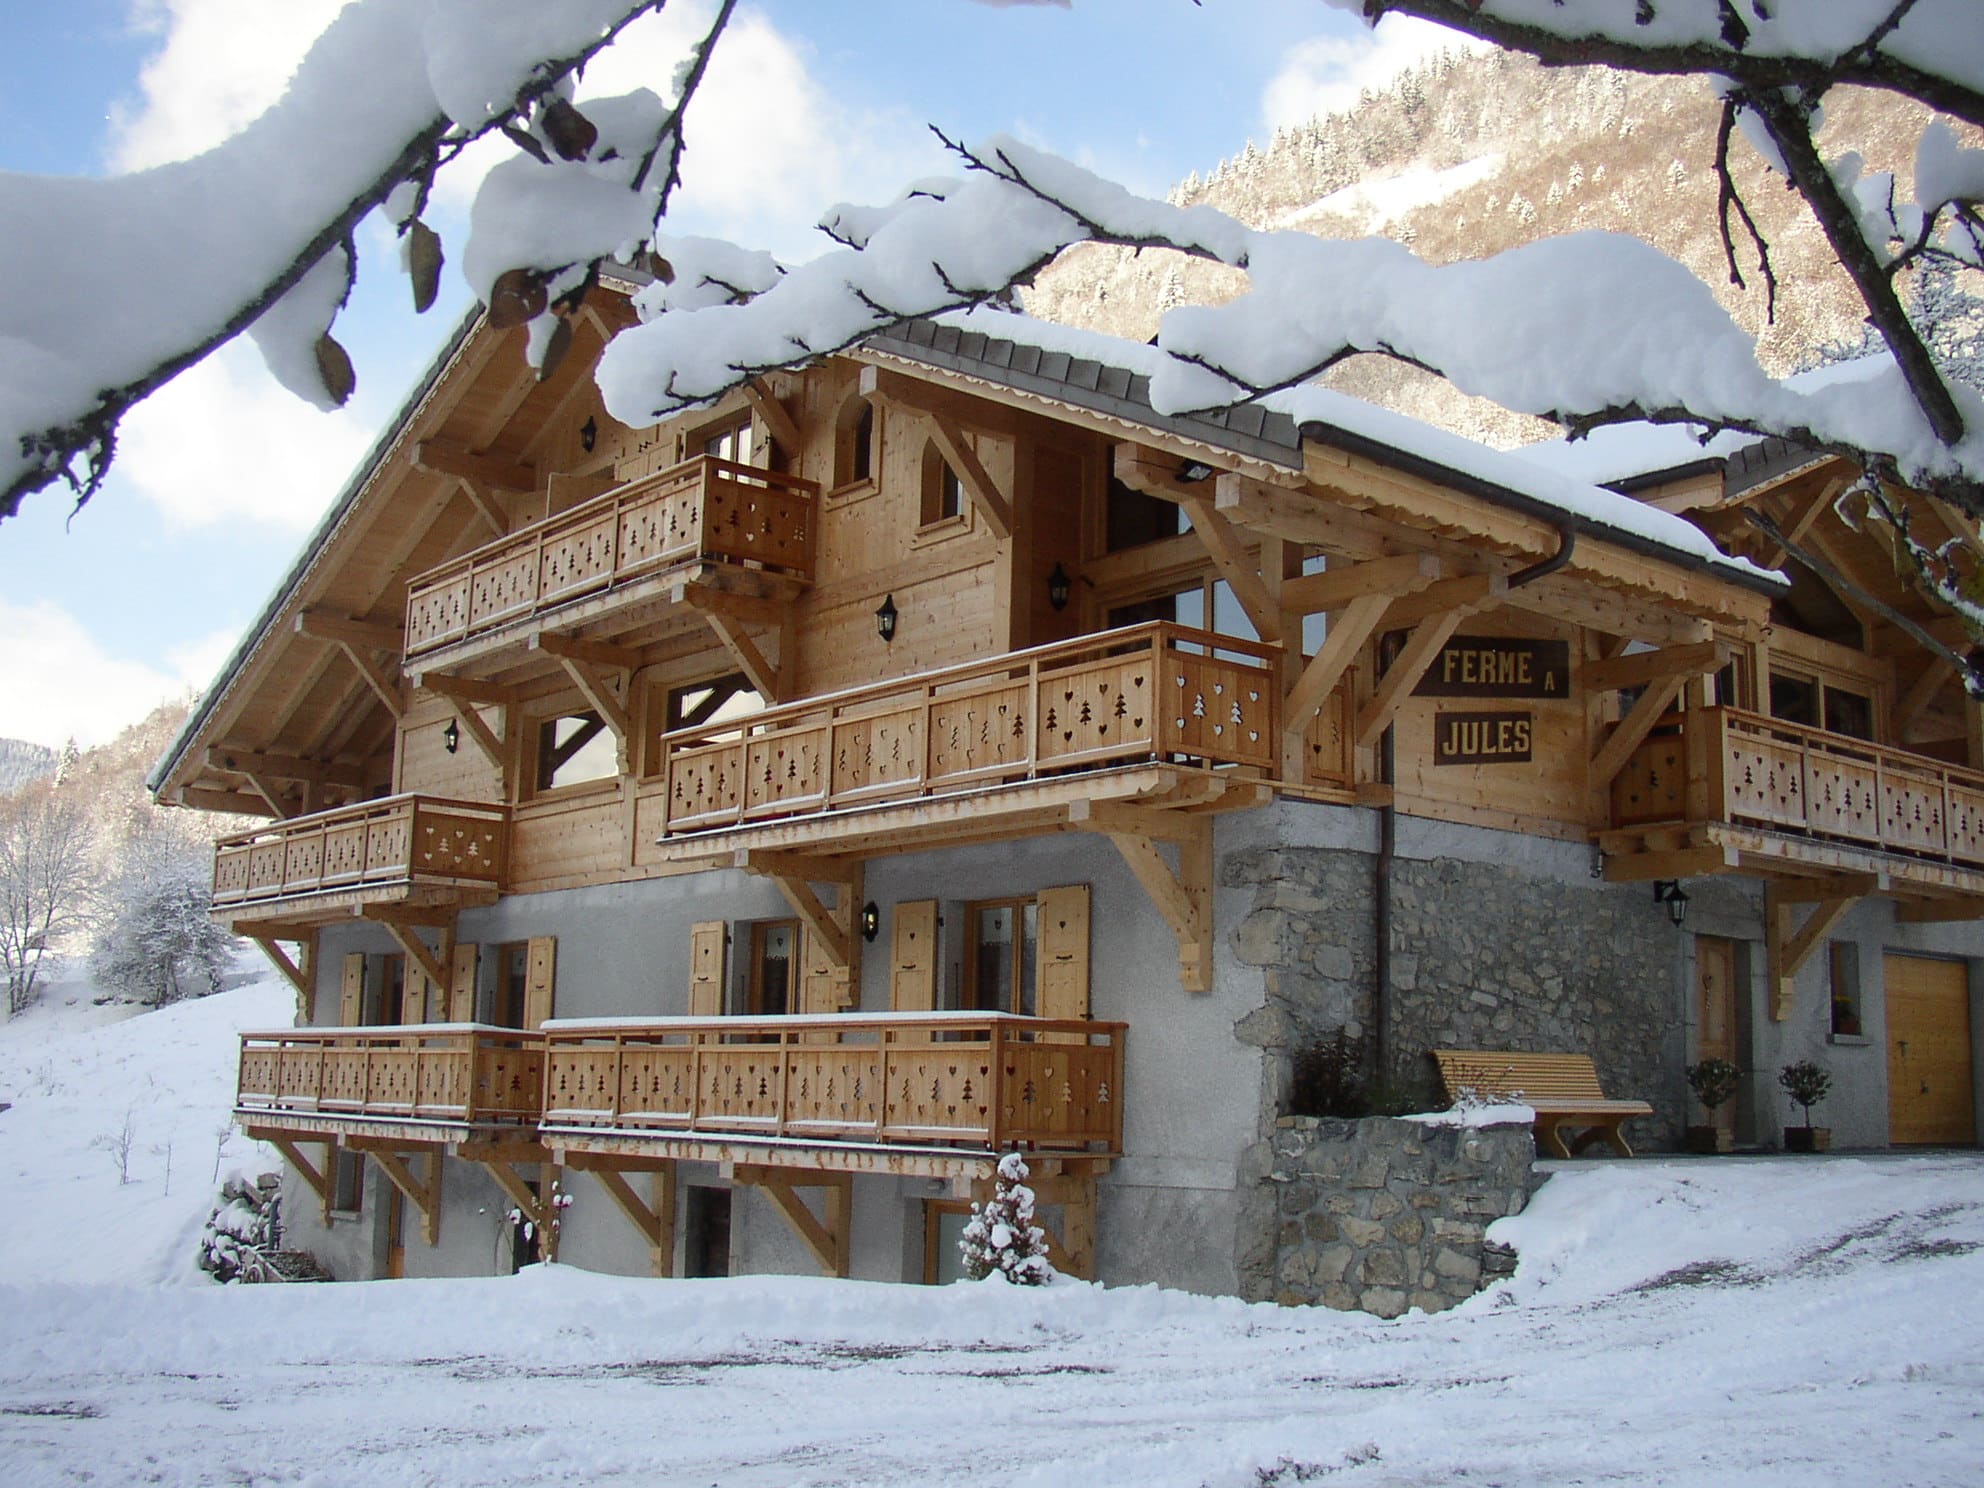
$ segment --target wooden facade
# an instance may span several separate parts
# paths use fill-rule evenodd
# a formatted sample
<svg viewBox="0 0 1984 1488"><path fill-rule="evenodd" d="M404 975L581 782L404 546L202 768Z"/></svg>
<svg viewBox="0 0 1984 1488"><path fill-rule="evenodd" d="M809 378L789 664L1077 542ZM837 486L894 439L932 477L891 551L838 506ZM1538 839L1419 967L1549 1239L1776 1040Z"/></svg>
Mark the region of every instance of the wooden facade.
<svg viewBox="0 0 1984 1488"><path fill-rule="evenodd" d="M1884 896L1937 919L1984 913L1984 730L1956 685L1857 600L1838 604L1728 560L1285 415L1159 418L1128 371L1037 348L927 327L762 379L716 405L644 431L620 427L596 400L583 344L543 382L519 364L515 339L475 324L459 335L158 771L159 797L268 817L215 848L215 913L266 944L324 1023L317 938L359 921L389 931L418 1019L347 994L330 1029L244 1039L238 1111L253 1129L382 1155L382 1172L438 1226L441 1154L477 1161L528 1212L554 1219L544 1185L561 1165L595 1172L664 1263L679 1162L706 1162L766 1193L826 1268L847 1265L847 1173L883 1172L981 1184L1010 1145L1044 1155L1070 1231L1092 1244L1095 1182L1121 1157L1138 1094L1125 1080L1126 1023L1089 1019L1087 895L1005 906L1045 923L1032 1014L938 1009L937 909L894 903L892 943L865 947L864 867L890 855L1080 832L1107 843L1175 942L1177 991L1206 992L1216 975L1213 821L1283 797L1597 845L1613 881L1747 874L1773 883L1772 977L1785 987L1819 937L1788 908ZM462 916L564 890L602 890L722 870L775 884L792 913L771 950L701 924L680 951L688 1017L557 1022L555 942L476 943ZM1780 562L1740 519L1750 507L1842 553L1820 499L1832 478L1812 473L1707 500L1700 480L1642 494L1752 558ZM856 1011L862 956L891 955L888 1013ZM573 320L594 350L628 314L610 293ZM1879 603L1948 629L1918 598L1891 592ZM741 994L732 956L778 964ZM510 1033L470 1024L508 1007Z"/></svg>

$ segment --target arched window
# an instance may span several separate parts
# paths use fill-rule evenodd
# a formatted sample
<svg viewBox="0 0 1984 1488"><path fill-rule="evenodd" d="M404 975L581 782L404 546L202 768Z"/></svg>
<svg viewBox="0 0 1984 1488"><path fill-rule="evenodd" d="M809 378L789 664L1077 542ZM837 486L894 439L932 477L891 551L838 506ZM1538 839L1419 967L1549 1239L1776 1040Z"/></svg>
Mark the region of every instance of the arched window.
<svg viewBox="0 0 1984 1488"><path fill-rule="evenodd" d="M833 490L875 480L879 467L877 435L878 422L873 404L856 393L844 403L836 419Z"/></svg>

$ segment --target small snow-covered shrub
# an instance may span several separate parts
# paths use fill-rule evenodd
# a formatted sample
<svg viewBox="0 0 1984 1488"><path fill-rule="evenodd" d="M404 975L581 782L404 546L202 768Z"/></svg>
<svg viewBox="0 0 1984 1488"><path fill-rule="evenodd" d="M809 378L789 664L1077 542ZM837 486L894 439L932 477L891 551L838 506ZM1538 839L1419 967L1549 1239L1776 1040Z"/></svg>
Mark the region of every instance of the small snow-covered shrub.
<svg viewBox="0 0 1984 1488"><path fill-rule="evenodd" d="M271 1260L281 1243L280 1203L281 1183L279 1175L267 1172L251 1183L237 1172L228 1178L202 1232L198 1265L220 1282L260 1282L285 1280Z"/></svg>
<svg viewBox="0 0 1984 1488"><path fill-rule="evenodd" d="M959 1246L965 1273L976 1281L996 1275L1017 1285L1043 1285L1056 1275L1047 1255L1044 1232L1034 1224L1034 1194L1025 1181L1030 1172L1020 1154L1012 1151L999 1160L993 1196L982 1206L974 1204L971 1218L966 1225Z"/></svg>

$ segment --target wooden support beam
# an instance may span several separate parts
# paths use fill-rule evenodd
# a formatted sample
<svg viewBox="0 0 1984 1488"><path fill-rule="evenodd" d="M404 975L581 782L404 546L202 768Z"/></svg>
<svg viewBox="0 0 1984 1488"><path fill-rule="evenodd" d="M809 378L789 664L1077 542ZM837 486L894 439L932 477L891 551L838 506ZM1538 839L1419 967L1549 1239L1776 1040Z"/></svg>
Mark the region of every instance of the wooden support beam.
<svg viewBox="0 0 1984 1488"><path fill-rule="evenodd" d="M1177 840L1179 867L1175 873L1152 838L1134 832L1103 830L1174 933L1179 945L1181 983L1187 992L1211 991L1213 966L1212 821L1199 816L1187 835Z"/></svg>
<svg viewBox="0 0 1984 1488"><path fill-rule="evenodd" d="M573 682L606 727L613 732L619 747L621 771L625 773L627 765L627 754L632 738L632 725L628 709L612 691L606 678L599 669L585 661L551 651ZM540 638L532 638L534 647Z"/></svg>
<svg viewBox="0 0 1984 1488"><path fill-rule="evenodd" d="M1067 807L1067 821L1075 829L1119 833L1173 843L1194 840L1203 823L1202 818L1159 807L1112 801L1075 801Z"/></svg>
<svg viewBox="0 0 1984 1488"><path fill-rule="evenodd" d="M365 651L345 641L337 641L337 645L395 720L404 719L405 704L398 688L374 659Z"/></svg>
<svg viewBox="0 0 1984 1488"><path fill-rule="evenodd" d="M761 849L739 849L732 852L729 866L759 875L795 878L807 881L851 885L859 881L861 869L857 862L789 851Z"/></svg>
<svg viewBox="0 0 1984 1488"><path fill-rule="evenodd" d="M1907 901L1898 905L1895 914L1898 921L1905 923L1940 923L1984 918L1984 898L1973 897Z"/></svg>
<svg viewBox="0 0 1984 1488"><path fill-rule="evenodd" d="M1442 566L1438 556L1428 553L1409 553L1338 567L1331 567L1322 572L1289 577L1281 583L1281 601L1284 608L1306 614L1336 611L1359 599L1374 595L1395 597L1422 590L1441 578Z"/></svg>
<svg viewBox="0 0 1984 1488"><path fill-rule="evenodd" d="M1837 874L1830 876L1774 880L1770 885L1778 902L1782 904L1827 903L1842 900L1853 900L1891 891L1889 875L1882 873Z"/></svg>
<svg viewBox="0 0 1984 1488"><path fill-rule="evenodd" d="M322 1170L312 1164L302 1151L299 1139L278 1133L266 1133L259 1138L275 1147L319 1199L321 1208L328 1213L332 1200L331 1185L333 1180L336 1145L335 1140L324 1142L325 1158Z"/></svg>
<svg viewBox="0 0 1984 1488"><path fill-rule="evenodd" d="M376 917L406 954L410 961L435 986L445 990L449 984L446 964L451 948L447 944L452 938L444 928L442 939L445 950L438 953L429 949L415 932L413 925L399 918L381 914Z"/></svg>
<svg viewBox="0 0 1984 1488"><path fill-rule="evenodd" d="M245 773L252 772L271 779L304 782L311 781L363 789L366 784L364 768L357 764L311 760L288 754L268 752L229 745L207 746L205 757L209 768Z"/></svg>
<svg viewBox="0 0 1984 1488"><path fill-rule="evenodd" d="M456 701L509 707L517 701L518 691L515 687L433 671L415 671L408 674L412 686Z"/></svg>
<svg viewBox="0 0 1984 1488"><path fill-rule="evenodd" d="M773 873L767 873L796 913L817 938L822 948L836 967L845 968L850 965L852 939L850 927L843 922L844 917L825 906L806 879ZM843 890L843 900L848 897Z"/></svg>
<svg viewBox="0 0 1984 1488"><path fill-rule="evenodd" d="M1461 619L1488 605L1502 601L1508 593L1506 578L1498 573L1477 572L1444 579L1396 597L1385 617L1386 629L1411 628L1426 619L1450 613Z"/></svg>
<svg viewBox="0 0 1984 1488"><path fill-rule="evenodd" d="M195 786L185 786L173 793L173 800L179 804L202 810L259 817L271 815L269 804L259 795L244 791L226 791Z"/></svg>
<svg viewBox="0 0 1984 1488"><path fill-rule="evenodd" d="M1232 525L1215 509L1210 492L1183 500L1182 506L1207 553L1262 640L1274 645L1282 640L1281 609L1270 596L1255 559Z"/></svg>
<svg viewBox="0 0 1984 1488"><path fill-rule="evenodd" d="M1858 897L1845 897L1819 902L1800 928L1792 930L1792 903L1784 899L1777 882L1765 883L1766 949L1770 992L1769 1015L1774 1022L1788 1019L1796 1001L1795 979L1801 967L1847 913L1859 902Z"/></svg>
<svg viewBox="0 0 1984 1488"><path fill-rule="evenodd" d="M510 527L507 515L496 501L480 483L463 478L458 478L457 487L467 498L474 509L491 531L495 538L502 538L508 535Z"/></svg>
<svg viewBox="0 0 1984 1488"><path fill-rule="evenodd" d="M652 1170L652 1203L644 1202L627 1179L622 1170L602 1164L588 1168L649 1245L651 1275L658 1277L670 1276L673 1270L676 1199L676 1164L674 1160L664 1160Z"/></svg>
<svg viewBox="0 0 1984 1488"><path fill-rule="evenodd" d="M1377 684L1371 698L1358 713L1351 733L1357 747L1369 746L1383 733L1408 695L1468 614L1472 613L1472 607L1457 607L1418 621L1395 660Z"/></svg>
<svg viewBox="0 0 1984 1488"><path fill-rule="evenodd" d="M1583 680L1588 691L1620 690L1649 685L1669 677L1699 675L1716 672L1728 659L1729 647L1724 643L1712 640L1692 644L1667 647L1619 656L1615 659L1586 662Z"/></svg>
<svg viewBox="0 0 1984 1488"><path fill-rule="evenodd" d="M944 415L932 413L924 416L930 430L930 437L982 519L998 539L1005 540L1011 536L1013 525L1012 504L1006 493L1001 491L978 457L961 427Z"/></svg>
<svg viewBox="0 0 1984 1488"><path fill-rule="evenodd" d="M403 629L397 625L358 620L336 611L310 606L297 615L294 624L296 632L314 638L350 646L390 652L396 657L403 654Z"/></svg>
<svg viewBox="0 0 1984 1488"><path fill-rule="evenodd" d="M1283 726L1285 735L1297 741L1294 752L1284 752L1288 760L1299 758L1301 732L1344 676L1384 618L1394 596L1383 592L1356 597L1339 614L1333 614L1322 646L1304 667L1284 698Z"/></svg>
<svg viewBox="0 0 1984 1488"><path fill-rule="evenodd" d="M738 1163L733 1170L733 1182L761 1190L812 1253L827 1275L843 1278L849 1276L850 1258L851 1173L806 1173L802 1176L790 1170ZM823 1192L824 1220L815 1216L796 1192L801 1187L819 1187Z"/></svg>
<svg viewBox="0 0 1984 1488"><path fill-rule="evenodd" d="M1603 873L1607 882L1645 882L1708 875L1726 872L1739 867L1739 854L1734 847L1703 846L1678 849L1605 855Z"/></svg>
<svg viewBox="0 0 1984 1488"><path fill-rule="evenodd" d="M803 436L799 426L785 407L769 389L763 378L745 384L743 390L747 399L766 427L776 445L788 455L797 455L803 446Z"/></svg>
<svg viewBox="0 0 1984 1488"><path fill-rule="evenodd" d="M719 610L705 609L703 615L720 642L756 690L769 702L786 701L782 681L782 669L769 661L752 638L735 618ZM786 648L781 647L782 657Z"/></svg>
<svg viewBox="0 0 1984 1488"><path fill-rule="evenodd" d="M315 962L315 932L310 932L299 944L299 960L294 961L282 949L276 938L265 933L250 932L248 936L291 985L296 995L297 1019L298 1027L308 1023L313 989L312 978Z"/></svg>
<svg viewBox="0 0 1984 1488"><path fill-rule="evenodd" d="M491 1157L479 1157L470 1159L479 1162L489 1173L505 1194L540 1235L547 1234L550 1227L540 1195L511 1162Z"/></svg>
<svg viewBox="0 0 1984 1488"><path fill-rule="evenodd" d="M417 468L433 473L458 477L474 484L512 491L527 492L536 490L539 475L533 466L497 456L474 452L456 441L430 438L415 443L412 461Z"/></svg>
<svg viewBox="0 0 1984 1488"><path fill-rule="evenodd" d="M280 791L269 781L254 772L239 771L252 791L264 801L273 815L281 818L296 815L296 804Z"/></svg>
<svg viewBox="0 0 1984 1488"><path fill-rule="evenodd" d="M1686 683L1686 675L1671 675L1649 684L1633 707L1614 729L1592 758L1587 777L1589 787L1594 794L1608 789L1612 781L1679 695Z"/></svg>
<svg viewBox="0 0 1984 1488"><path fill-rule="evenodd" d="M453 697L445 697L451 712L461 731L499 772L504 774L507 789L509 757L505 742L508 732L508 715L506 710L504 735L500 736L491 730L473 705Z"/></svg>
<svg viewBox="0 0 1984 1488"><path fill-rule="evenodd" d="M424 1240L430 1246L437 1244L441 1215L442 1156L438 1148L427 1149L428 1181L424 1184L415 1179L408 1165L398 1152L388 1147L365 1143L362 1147L355 1141L350 1144L367 1155L422 1216Z"/></svg>
<svg viewBox="0 0 1984 1488"><path fill-rule="evenodd" d="M643 654L636 648L589 640L554 632L544 631L531 636L528 648L565 661L575 661L599 668L626 671L637 670L644 662Z"/></svg>

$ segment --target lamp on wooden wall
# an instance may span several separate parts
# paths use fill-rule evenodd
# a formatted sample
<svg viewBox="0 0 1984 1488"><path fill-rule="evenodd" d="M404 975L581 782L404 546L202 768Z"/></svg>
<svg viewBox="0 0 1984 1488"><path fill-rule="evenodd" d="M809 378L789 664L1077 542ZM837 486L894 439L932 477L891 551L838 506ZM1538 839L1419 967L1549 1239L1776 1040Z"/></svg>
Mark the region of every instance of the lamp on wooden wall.
<svg viewBox="0 0 1984 1488"><path fill-rule="evenodd" d="M458 751L460 739L460 731L457 720L450 718L441 735L446 752L452 755Z"/></svg>
<svg viewBox="0 0 1984 1488"><path fill-rule="evenodd" d="M879 910L877 904L871 900L863 905L860 912L860 930L864 940L871 943L876 939L879 932Z"/></svg>
<svg viewBox="0 0 1984 1488"><path fill-rule="evenodd" d="M589 416L586 422L579 430L580 440L584 452L589 453L594 452L598 431L598 427L594 418Z"/></svg>
<svg viewBox="0 0 1984 1488"><path fill-rule="evenodd" d="M1071 597L1072 582L1061 563L1057 561L1047 580L1048 597L1051 608L1056 612L1064 611Z"/></svg>
<svg viewBox="0 0 1984 1488"><path fill-rule="evenodd" d="M1677 929L1684 924L1690 899L1677 880L1655 880L1653 887L1654 902L1658 905L1665 905L1672 923Z"/></svg>
<svg viewBox="0 0 1984 1488"><path fill-rule="evenodd" d="M892 643L897 627L898 614L891 592L875 612L878 634L885 643Z"/></svg>

